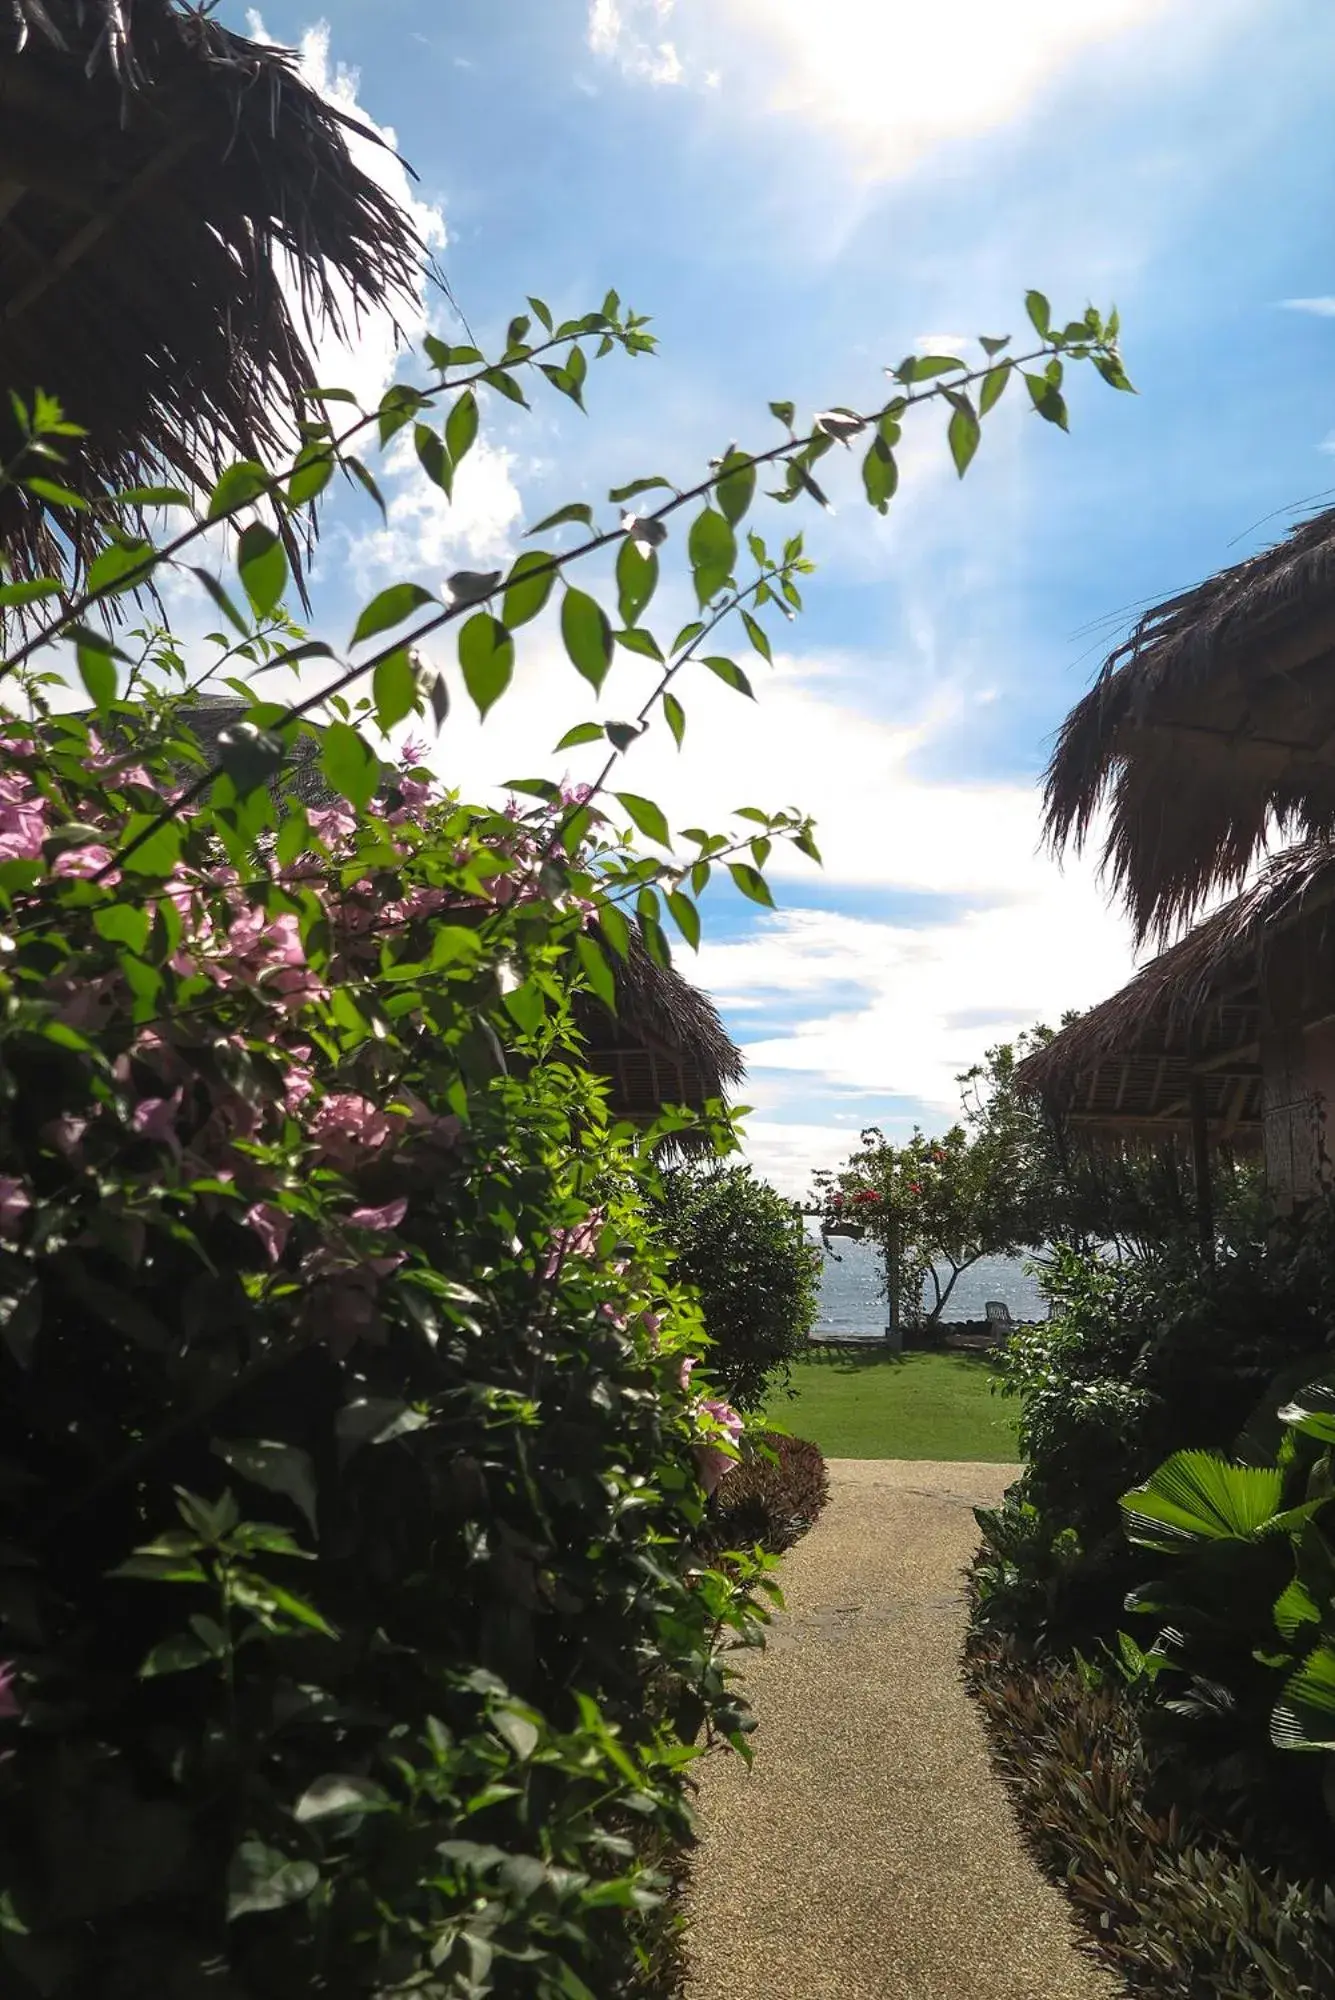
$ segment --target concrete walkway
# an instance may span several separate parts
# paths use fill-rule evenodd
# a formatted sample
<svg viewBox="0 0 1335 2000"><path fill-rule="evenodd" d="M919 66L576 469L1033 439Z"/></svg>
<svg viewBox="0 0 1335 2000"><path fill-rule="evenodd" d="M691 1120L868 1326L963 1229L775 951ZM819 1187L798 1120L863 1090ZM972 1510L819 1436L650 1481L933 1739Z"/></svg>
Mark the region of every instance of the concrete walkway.
<svg viewBox="0 0 1335 2000"><path fill-rule="evenodd" d="M957 1677L964 1616L960 1574L978 1541L971 1506L997 1504L1016 1468L963 1463L833 1460L832 1499L815 1529L784 1560L781 1576L788 1607L746 1675L759 1720L753 1773L728 1754L701 1765L702 1844L692 1864L689 2000L1117 2000L1121 1986L1077 1949L1064 1897L1043 1880L1019 1843L1005 1795L988 1764L981 1724Z"/></svg>

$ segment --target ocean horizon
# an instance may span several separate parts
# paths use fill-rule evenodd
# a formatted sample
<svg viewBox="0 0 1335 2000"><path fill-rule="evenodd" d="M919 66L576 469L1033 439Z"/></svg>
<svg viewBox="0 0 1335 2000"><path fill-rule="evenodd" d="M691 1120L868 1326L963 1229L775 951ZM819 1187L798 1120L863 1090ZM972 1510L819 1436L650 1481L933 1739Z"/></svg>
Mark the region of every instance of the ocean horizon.
<svg viewBox="0 0 1335 2000"><path fill-rule="evenodd" d="M872 1338L883 1338L887 1324L882 1262L876 1244L848 1238L833 1238L828 1252L823 1252L820 1285L820 1312L816 1334ZM1024 1258L988 1257L980 1260L959 1278L942 1317L948 1323L982 1319L988 1301L1003 1301L1016 1321L1047 1318L1047 1306L1036 1279L1028 1272ZM819 1246L820 1235L809 1218L806 1225L809 1236Z"/></svg>

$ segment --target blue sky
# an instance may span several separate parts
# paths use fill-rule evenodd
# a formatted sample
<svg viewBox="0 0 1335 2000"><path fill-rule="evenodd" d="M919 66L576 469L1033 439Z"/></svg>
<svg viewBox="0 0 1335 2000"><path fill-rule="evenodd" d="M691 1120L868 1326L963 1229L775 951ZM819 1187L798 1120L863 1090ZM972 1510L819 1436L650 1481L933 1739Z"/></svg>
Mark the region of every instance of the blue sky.
<svg viewBox="0 0 1335 2000"><path fill-rule="evenodd" d="M1329 116L1335 13L1321 0L1013 0L1006 9L961 0L947 13L888 0L527 0L331 0L321 8L268 0L263 30L304 50L310 73L397 137L455 297L479 336L493 338L531 290L570 312L596 305L609 285L654 318L661 356L593 371L587 420L566 406L488 410L486 439L449 511L393 480L390 529L353 512L330 517L318 576L318 609L338 625L360 592L396 576L492 563L551 505L653 470L686 480L729 440L772 442L767 399L871 405L884 391L880 370L919 343L1018 329L1027 286L1045 289L1061 315L1117 302L1136 399L1079 381L1067 439L1005 399L962 486L928 423L907 452L900 496L885 522L861 505L850 460L832 516L802 517L818 570L754 710L712 683L692 699L685 755L648 739L626 781L709 825L748 801L815 811L827 866L783 865L776 917L720 902L698 963L681 963L714 992L750 1061L751 1147L759 1166L796 1193L873 1119L891 1129L941 1121L955 1101L952 1078L992 1040L1113 990L1132 965L1126 930L1085 863L1058 866L1040 851L1037 783L1053 732L1137 604L1167 595L1276 535L1294 506L1335 489L1335 261L1328 191L1335 179L1335 125ZM466 788L550 765L551 743L590 706L549 635L536 631L510 698L481 730L458 704L437 752L441 768ZM374 326L324 373L378 387L392 364L386 329ZM628 662L609 683L609 714L625 710L635 676ZM448 332L449 312L433 297L423 313Z"/></svg>

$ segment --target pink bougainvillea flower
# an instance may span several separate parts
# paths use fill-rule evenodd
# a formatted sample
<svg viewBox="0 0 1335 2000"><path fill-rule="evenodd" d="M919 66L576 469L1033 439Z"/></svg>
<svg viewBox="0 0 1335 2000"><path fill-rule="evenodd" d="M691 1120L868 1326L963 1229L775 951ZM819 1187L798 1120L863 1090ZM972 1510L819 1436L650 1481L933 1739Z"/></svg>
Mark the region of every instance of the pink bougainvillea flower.
<svg viewBox="0 0 1335 2000"><path fill-rule="evenodd" d="M354 1210L349 1219L353 1225L373 1230L386 1231L398 1228L403 1221L408 1207L407 1197L398 1197L378 1207L362 1207Z"/></svg>
<svg viewBox="0 0 1335 2000"><path fill-rule="evenodd" d="M87 878L106 870L101 878L107 886L113 886L121 880L120 871L111 867L114 857L109 848L96 842L81 846L67 848L58 855L52 866L52 876L59 878Z"/></svg>
<svg viewBox="0 0 1335 2000"><path fill-rule="evenodd" d="M722 1443L701 1442L694 1449L698 1475L707 1494L712 1495L722 1480L738 1461L735 1448L745 1428L743 1418L728 1403L715 1399L703 1399L701 1409L725 1432L729 1449Z"/></svg>
<svg viewBox="0 0 1335 2000"><path fill-rule="evenodd" d="M680 1371L680 1385L683 1392L689 1391L690 1379L693 1371L699 1365L698 1358L689 1356L682 1359Z"/></svg>
<svg viewBox="0 0 1335 2000"><path fill-rule="evenodd" d="M31 1197L21 1180L4 1174L0 1179L0 1237L15 1237L21 1229L24 1217L32 1207Z"/></svg>
<svg viewBox="0 0 1335 2000"><path fill-rule="evenodd" d="M0 801L0 861L40 858L47 831L45 820L46 802L39 798L22 802Z"/></svg>
<svg viewBox="0 0 1335 2000"><path fill-rule="evenodd" d="M400 756L402 765L408 769L422 765L430 749L430 743L425 739L407 738L402 744Z"/></svg>
<svg viewBox="0 0 1335 2000"><path fill-rule="evenodd" d="M629 1323L628 1315L619 1310L617 1306L610 1302L602 1302L598 1309L599 1315L608 1321L621 1332L627 1330Z"/></svg>
<svg viewBox="0 0 1335 2000"><path fill-rule="evenodd" d="M659 1335L666 1316L657 1312L647 1311L640 1314L640 1323L652 1342L657 1345Z"/></svg>
<svg viewBox="0 0 1335 2000"><path fill-rule="evenodd" d="M392 1135L390 1120L369 1100L354 1093L331 1093L320 1100L309 1122L308 1133L324 1157L333 1164L345 1169L353 1167L362 1159L381 1150Z"/></svg>
<svg viewBox="0 0 1335 2000"><path fill-rule="evenodd" d="M281 1258L292 1229L292 1216L272 1204L260 1202L253 1205L245 1214L244 1221L257 1235L271 1263L276 1264Z"/></svg>
<svg viewBox="0 0 1335 2000"><path fill-rule="evenodd" d="M175 1123L181 1107L183 1090L179 1087L169 1098L144 1098L135 1107L131 1115L131 1127L141 1137L167 1146L179 1156L181 1147Z"/></svg>
<svg viewBox="0 0 1335 2000"><path fill-rule="evenodd" d="M48 1121L41 1129L42 1137L65 1158L72 1161L78 1157L83 1139L90 1121L73 1113L64 1113Z"/></svg>
<svg viewBox="0 0 1335 2000"><path fill-rule="evenodd" d="M356 831L357 820L345 807L336 805L311 811L308 815L309 824L319 840L328 847L333 847L353 836Z"/></svg>
<svg viewBox="0 0 1335 2000"><path fill-rule="evenodd" d="M542 1271L543 1278L549 1280L557 1276L566 1260L571 1257L590 1257L596 1249L605 1218L600 1208L590 1212L583 1222L573 1228L557 1232Z"/></svg>
<svg viewBox="0 0 1335 2000"><path fill-rule="evenodd" d="M21 1708L14 1690L15 1669L12 1662L0 1663L0 1719L16 1719L21 1713Z"/></svg>

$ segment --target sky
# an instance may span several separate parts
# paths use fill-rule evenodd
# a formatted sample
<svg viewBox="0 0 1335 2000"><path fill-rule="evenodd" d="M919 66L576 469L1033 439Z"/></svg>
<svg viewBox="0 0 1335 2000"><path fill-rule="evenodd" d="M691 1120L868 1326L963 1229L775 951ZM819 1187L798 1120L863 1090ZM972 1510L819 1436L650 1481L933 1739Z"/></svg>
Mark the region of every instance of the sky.
<svg viewBox="0 0 1335 2000"><path fill-rule="evenodd" d="M224 4L222 18L300 49L308 77L390 138L417 178L384 148L362 147L365 163L414 209L449 292L430 285L403 327L494 342L530 292L564 315L596 307L609 287L653 318L660 354L591 369L585 417L556 397L535 396L531 415L489 398L482 437L448 505L399 461L386 467L387 520L338 500L328 514L315 576L316 622L336 626L384 582L502 564L545 511L649 472L687 483L729 442L772 444L768 400L876 407L887 363L1022 327L1025 289L1042 288L1060 319L1117 303L1134 399L1077 376L1067 437L1004 397L966 480L957 481L931 413L906 442L901 490L884 520L863 504L851 456L832 473L832 513L770 509L761 530L802 527L815 562L802 618L774 629L775 668L754 661L755 706L708 677L685 691L689 727L680 755L661 728L633 748L624 783L665 802L674 824L724 825L740 804L813 812L825 866L775 852L775 913L710 890L702 950L677 962L714 996L747 1061L748 1150L759 1171L798 1196L874 1122L892 1137L952 1120L958 1075L995 1042L1111 993L1133 970L1129 932L1086 857L1059 862L1042 847L1041 776L1056 728L1140 608L1273 540L1304 505L1335 497L1335 247L1331 226L1335 12L1321 0L957 0L947 16L904 0L477 0L267 1L258 15ZM514 688L481 727L459 694L431 760L466 793L520 774L591 775L579 752L551 755L564 728L595 711L549 628L525 633ZM324 379L375 394L396 367L394 329L375 321L347 348L321 343ZM621 655L601 712L624 714L644 693L635 662ZM655 618L670 630L685 594L665 584Z"/></svg>

